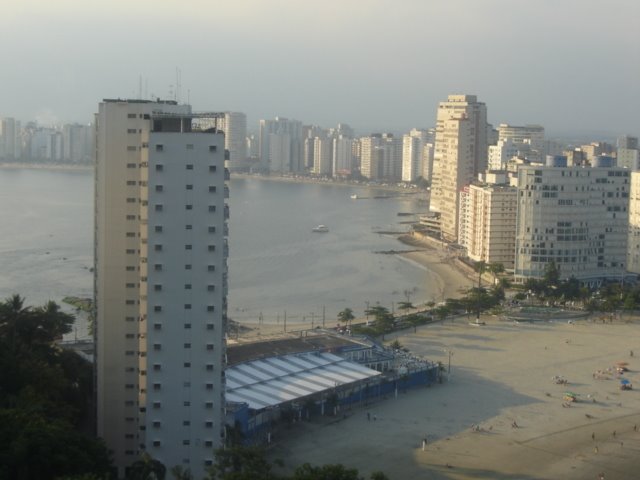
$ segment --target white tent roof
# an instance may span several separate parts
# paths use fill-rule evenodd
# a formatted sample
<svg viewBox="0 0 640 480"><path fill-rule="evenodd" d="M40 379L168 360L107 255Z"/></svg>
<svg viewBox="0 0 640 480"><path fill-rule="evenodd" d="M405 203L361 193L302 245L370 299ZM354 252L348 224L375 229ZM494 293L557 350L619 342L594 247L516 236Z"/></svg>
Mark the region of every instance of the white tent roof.
<svg viewBox="0 0 640 480"><path fill-rule="evenodd" d="M248 403L251 409L260 409L304 397L340 386L380 375L378 372L330 353L307 353L262 359L232 366L226 370L226 398L231 401Z"/></svg>

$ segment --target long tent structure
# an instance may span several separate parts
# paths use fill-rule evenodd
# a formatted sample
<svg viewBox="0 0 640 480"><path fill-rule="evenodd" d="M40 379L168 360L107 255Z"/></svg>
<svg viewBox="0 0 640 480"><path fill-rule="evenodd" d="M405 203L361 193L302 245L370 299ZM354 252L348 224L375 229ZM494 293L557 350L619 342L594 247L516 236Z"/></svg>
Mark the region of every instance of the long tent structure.
<svg viewBox="0 0 640 480"><path fill-rule="evenodd" d="M306 397L350 384L368 380L381 375L381 373L333 354L326 352L324 353L315 353L295 354L261 359L235 365L226 369L226 400L246 404L253 410L259 410Z"/></svg>

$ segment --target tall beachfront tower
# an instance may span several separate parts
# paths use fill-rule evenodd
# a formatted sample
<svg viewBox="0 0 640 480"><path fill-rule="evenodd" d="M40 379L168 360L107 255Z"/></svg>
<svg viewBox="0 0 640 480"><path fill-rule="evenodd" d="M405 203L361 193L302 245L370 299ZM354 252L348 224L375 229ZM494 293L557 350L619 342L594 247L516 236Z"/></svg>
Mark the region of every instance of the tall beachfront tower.
<svg viewBox="0 0 640 480"><path fill-rule="evenodd" d="M458 231L459 192L476 178L478 173L485 171L487 166L487 112L485 104L477 101L476 95L449 95L447 101L439 103L437 115L435 148L433 168L430 210L441 212L442 236L449 241L457 241Z"/></svg>
<svg viewBox="0 0 640 480"><path fill-rule="evenodd" d="M120 476L145 451L169 468L178 465L189 468L196 478L201 478L223 436L224 382L227 275L227 199L224 135L214 128L218 114L192 114L189 106L172 102L129 100L103 100L95 117L96 159L95 196L95 319L97 419L98 434L112 451Z"/></svg>

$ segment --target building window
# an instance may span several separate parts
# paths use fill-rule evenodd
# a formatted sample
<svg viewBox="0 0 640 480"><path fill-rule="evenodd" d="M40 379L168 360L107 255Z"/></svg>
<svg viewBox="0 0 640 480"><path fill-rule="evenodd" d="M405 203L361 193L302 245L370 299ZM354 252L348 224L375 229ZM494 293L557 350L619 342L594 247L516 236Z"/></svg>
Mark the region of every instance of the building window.
<svg viewBox="0 0 640 480"><path fill-rule="evenodd" d="M209 312L213 312L214 310L214 306L212 305L208 305L207 307L207 311Z"/></svg>
<svg viewBox="0 0 640 480"><path fill-rule="evenodd" d="M153 349L156 351L160 351L161 349L161 344L156 343L153 345Z"/></svg>
<svg viewBox="0 0 640 480"><path fill-rule="evenodd" d="M154 330L162 330L162 324L160 323L155 323L154 326Z"/></svg>
<svg viewBox="0 0 640 480"><path fill-rule="evenodd" d="M211 421L206 421L205 424L205 428L213 428L213 422Z"/></svg>
<svg viewBox="0 0 640 480"><path fill-rule="evenodd" d="M207 287L207 291L215 291L215 285L208 285Z"/></svg>
<svg viewBox="0 0 640 480"><path fill-rule="evenodd" d="M186 149L188 150L192 150L194 149L194 145L192 144L186 144Z"/></svg>
<svg viewBox="0 0 640 480"><path fill-rule="evenodd" d="M209 351L212 351L214 349L214 345L210 343L206 345L206 349Z"/></svg>
<svg viewBox="0 0 640 480"><path fill-rule="evenodd" d="M156 305L155 307L154 305L154 312L161 312L162 310L162 306L160 306Z"/></svg>
<svg viewBox="0 0 640 480"><path fill-rule="evenodd" d="M183 426L190 426L190 421L188 420L184 420L183 422Z"/></svg>
<svg viewBox="0 0 640 480"><path fill-rule="evenodd" d="M162 271L163 267L162 264L154 264L154 270L157 271Z"/></svg>
<svg viewBox="0 0 640 480"><path fill-rule="evenodd" d="M216 186L209 186L209 188L208 189L210 193L215 193L216 191Z"/></svg>
<svg viewBox="0 0 640 480"><path fill-rule="evenodd" d="M184 307L185 310L190 310L191 308L191 304L185 304Z"/></svg>
<svg viewBox="0 0 640 480"><path fill-rule="evenodd" d="M135 232L126 232L126 237L131 238L136 236Z"/></svg>
<svg viewBox="0 0 640 480"><path fill-rule="evenodd" d="M127 199L126 197L126 202L129 203L136 203L137 201L137 199L132 197L128 197Z"/></svg>
<svg viewBox="0 0 640 480"><path fill-rule="evenodd" d="M214 324L210 323L209 323L207 324L206 325L206 329L209 330L214 330Z"/></svg>
<svg viewBox="0 0 640 480"><path fill-rule="evenodd" d="M159 440L153 440L153 446L156 447L160 447L161 445L161 441Z"/></svg>
<svg viewBox="0 0 640 480"><path fill-rule="evenodd" d="M186 164L186 169L189 170L193 170L193 164Z"/></svg>
<svg viewBox="0 0 640 480"><path fill-rule="evenodd" d="M158 401L154 401L152 405L154 409L157 409L161 408L161 402Z"/></svg>
<svg viewBox="0 0 640 480"><path fill-rule="evenodd" d="M137 147L135 146L127 146L127 151L136 151L137 149Z"/></svg>
<svg viewBox="0 0 640 480"><path fill-rule="evenodd" d="M204 443L206 448L207 447L211 447L213 446L213 442L211 440L207 440Z"/></svg>
<svg viewBox="0 0 640 480"><path fill-rule="evenodd" d="M154 250L157 251L162 251L163 249L163 248L162 244L155 244L154 246Z"/></svg>
<svg viewBox="0 0 640 480"><path fill-rule="evenodd" d="M186 225L185 228L187 230L192 230L192 225Z"/></svg>
<svg viewBox="0 0 640 480"><path fill-rule="evenodd" d="M208 371L212 371L214 368L213 364L207 364L206 366L206 370Z"/></svg>
<svg viewBox="0 0 640 480"><path fill-rule="evenodd" d="M191 366L191 362L184 362L183 367L186 368L190 368Z"/></svg>
<svg viewBox="0 0 640 480"><path fill-rule="evenodd" d="M135 305L135 300L129 299L125 301L125 304L128 305Z"/></svg>
<svg viewBox="0 0 640 480"><path fill-rule="evenodd" d="M155 187L155 191L158 192L162 192L163 190L163 185L156 185Z"/></svg>
<svg viewBox="0 0 640 480"><path fill-rule="evenodd" d="M185 329L191 329L191 324L189 323L185 323L184 326Z"/></svg>
<svg viewBox="0 0 640 480"><path fill-rule="evenodd" d="M191 210L193 209L193 205L192 204L188 204L186 205L185 206L186 210Z"/></svg>
<svg viewBox="0 0 640 480"><path fill-rule="evenodd" d="M162 152L164 149L162 144L156 144L155 149L158 152Z"/></svg>
<svg viewBox="0 0 640 480"><path fill-rule="evenodd" d="M126 185L131 186L135 186L137 182L134 180L128 180L126 183Z"/></svg>
<svg viewBox="0 0 640 480"><path fill-rule="evenodd" d="M137 168L137 164L135 163L127 163L127 168L134 169L132 168Z"/></svg>
<svg viewBox="0 0 640 480"><path fill-rule="evenodd" d="M160 391L161 389L161 383L154 383L153 386L154 391Z"/></svg>
<svg viewBox="0 0 640 480"><path fill-rule="evenodd" d="M215 271L215 265L208 265L207 268L208 271L211 272Z"/></svg>
<svg viewBox="0 0 640 480"><path fill-rule="evenodd" d="M156 231L154 232L161 233L163 230L163 226L161 226L157 225L159 226L155 226L154 230Z"/></svg>
<svg viewBox="0 0 640 480"><path fill-rule="evenodd" d="M129 113L128 115L127 113L127 118L131 119L132 118L136 118L136 114L134 113Z"/></svg>
<svg viewBox="0 0 640 480"><path fill-rule="evenodd" d="M185 264L185 270L190 270L192 269L192 265L190 264Z"/></svg>
<svg viewBox="0 0 640 480"><path fill-rule="evenodd" d="M190 349L191 347L191 343L184 343L184 345L183 345L185 349Z"/></svg>
<svg viewBox="0 0 640 480"><path fill-rule="evenodd" d="M152 424L154 428L160 428L161 426L161 421L155 420L157 421L153 421L153 424Z"/></svg>
<svg viewBox="0 0 640 480"><path fill-rule="evenodd" d="M190 406L190 401L184 401L183 404L183 406L188 407Z"/></svg>
<svg viewBox="0 0 640 480"><path fill-rule="evenodd" d="M163 164L156 164L155 169L155 170L159 172L163 171Z"/></svg>
<svg viewBox="0 0 640 480"><path fill-rule="evenodd" d="M182 444L185 445L190 445L190 440L188 440L186 439L182 441Z"/></svg>
<svg viewBox="0 0 640 480"><path fill-rule="evenodd" d="M209 147L209 151L212 152L212 153L217 151L217 146L215 145L210 145Z"/></svg>
<svg viewBox="0 0 640 480"><path fill-rule="evenodd" d="M185 250L192 250L192 245L188 244L186 245L185 246Z"/></svg>
<svg viewBox="0 0 640 480"><path fill-rule="evenodd" d="M212 409L213 407L213 402L206 402L205 404L205 408L208 409Z"/></svg>
<svg viewBox="0 0 640 480"><path fill-rule="evenodd" d="M154 286L154 290L157 291L162 291L162 285L160 284L155 284Z"/></svg>
<svg viewBox="0 0 640 480"><path fill-rule="evenodd" d="M210 212L214 212L216 211L216 207L215 205L211 205L208 207L208 211Z"/></svg>
<svg viewBox="0 0 640 480"><path fill-rule="evenodd" d="M213 173L217 171L217 166L215 165L210 165L209 167L209 171Z"/></svg>
<svg viewBox="0 0 640 480"><path fill-rule="evenodd" d="M208 251L211 252L215 251L215 245L208 245Z"/></svg>
<svg viewBox="0 0 640 480"><path fill-rule="evenodd" d="M136 215L126 215L126 220L136 220Z"/></svg>
<svg viewBox="0 0 640 480"><path fill-rule="evenodd" d="M214 226L209 226L208 228L208 232L211 233L215 233L216 231L216 227Z"/></svg>
<svg viewBox="0 0 640 480"><path fill-rule="evenodd" d="M212 390L213 388L213 384L211 383L207 383L206 385L206 389L208 390Z"/></svg>
<svg viewBox="0 0 640 480"><path fill-rule="evenodd" d="M191 184L187 184L186 186L186 190L193 190L193 185Z"/></svg>
<svg viewBox="0 0 640 480"><path fill-rule="evenodd" d="M156 204L154 208L155 208L155 211L163 211L163 205L161 204Z"/></svg>
<svg viewBox="0 0 640 480"><path fill-rule="evenodd" d="M184 288L187 290L188 290L192 289L192 285L190 284L185 284Z"/></svg>

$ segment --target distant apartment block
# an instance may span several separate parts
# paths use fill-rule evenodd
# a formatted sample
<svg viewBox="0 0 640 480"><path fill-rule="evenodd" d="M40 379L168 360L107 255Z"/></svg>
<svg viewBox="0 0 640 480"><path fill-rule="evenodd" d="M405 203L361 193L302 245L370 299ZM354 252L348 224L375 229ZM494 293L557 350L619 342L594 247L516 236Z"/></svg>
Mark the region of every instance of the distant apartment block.
<svg viewBox="0 0 640 480"><path fill-rule="evenodd" d="M479 173L485 171L487 166L487 112L485 104L478 101L475 95L450 95L446 101L439 104L437 115L436 136L432 181L430 209L441 213L442 238L448 241L457 241L459 220L459 194L464 186L472 183Z"/></svg>
<svg viewBox="0 0 640 480"><path fill-rule="evenodd" d="M627 264L627 271L640 275L640 172L634 171L630 173L630 185L629 214L628 247Z"/></svg>
<svg viewBox="0 0 640 480"><path fill-rule="evenodd" d="M247 131L246 114L239 112L225 112L223 116L216 120L217 128L225 133L225 148L228 152L228 156L227 165L230 170L240 170L244 168L247 160L247 148L246 143Z"/></svg>
<svg viewBox="0 0 640 480"><path fill-rule="evenodd" d="M606 280L620 280L626 269L629 194L630 190L630 171L616 166L610 157L597 157L591 167L566 166L566 157L549 157L545 166L521 166L518 170L518 207L517 214L515 280L520 283L529 278L542 278L547 265L552 261L559 267L561 278L574 277L586 284L595 286Z"/></svg>
<svg viewBox="0 0 640 480"><path fill-rule="evenodd" d="M510 140L521 152L529 161L544 161L545 151L544 127L537 125L531 125L517 126L506 124L500 124L498 127L498 141Z"/></svg>
<svg viewBox="0 0 640 480"><path fill-rule="evenodd" d="M304 142L303 131L303 126L300 121L277 117L272 120L260 120L259 142L260 158L262 169L269 172L277 173L300 172L305 171L305 166L303 162L303 146Z"/></svg>

